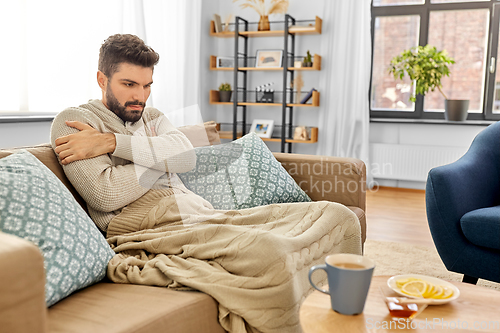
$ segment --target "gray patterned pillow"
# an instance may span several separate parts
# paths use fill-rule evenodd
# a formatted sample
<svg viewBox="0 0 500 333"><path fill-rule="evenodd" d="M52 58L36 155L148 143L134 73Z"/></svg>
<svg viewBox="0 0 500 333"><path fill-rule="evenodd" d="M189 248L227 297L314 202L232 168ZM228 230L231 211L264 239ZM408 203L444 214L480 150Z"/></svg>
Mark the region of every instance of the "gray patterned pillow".
<svg viewBox="0 0 500 333"><path fill-rule="evenodd" d="M114 253L98 229L62 182L42 163L28 151L22 151L0 159L0 228L3 232L15 235L30 241L37 245L43 254L46 277L45 293L47 306L51 306L73 292L99 281L105 276L108 262L113 257Z"/></svg>
<svg viewBox="0 0 500 333"><path fill-rule="evenodd" d="M178 174L187 188L207 200L217 209L231 210L248 208L275 203L304 202L312 201L275 158L264 142L254 133L250 133L241 138L230 143L220 145L195 148L197 159L196 169L186 173Z"/></svg>

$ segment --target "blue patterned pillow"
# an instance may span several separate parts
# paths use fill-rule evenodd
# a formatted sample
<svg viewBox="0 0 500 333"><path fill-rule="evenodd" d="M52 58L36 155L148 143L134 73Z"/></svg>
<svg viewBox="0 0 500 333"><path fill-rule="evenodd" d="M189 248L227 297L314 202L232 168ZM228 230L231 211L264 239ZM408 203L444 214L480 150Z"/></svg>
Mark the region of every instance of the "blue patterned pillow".
<svg viewBox="0 0 500 333"><path fill-rule="evenodd" d="M250 133L241 138L230 143L220 145L195 148L197 159L196 168L189 172L178 175L188 189L199 195L208 201L217 209L231 210L248 208L275 203L304 202L312 201L275 158L262 139L254 133Z"/></svg>
<svg viewBox="0 0 500 333"><path fill-rule="evenodd" d="M50 306L77 290L90 285L104 278L109 260L114 256L114 252L95 225L62 182L42 163L32 154L24 150L0 159L0 228L3 232L15 235L30 241L37 245L43 254L46 277L45 293L47 306Z"/></svg>

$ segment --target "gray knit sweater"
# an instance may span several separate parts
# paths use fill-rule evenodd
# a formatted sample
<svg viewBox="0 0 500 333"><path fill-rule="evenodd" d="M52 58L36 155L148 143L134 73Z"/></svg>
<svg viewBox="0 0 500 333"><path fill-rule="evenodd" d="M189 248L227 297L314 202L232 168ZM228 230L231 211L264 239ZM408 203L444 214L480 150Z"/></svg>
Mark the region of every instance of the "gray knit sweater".
<svg viewBox="0 0 500 333"><path fill-rule="evenodd" d="M151 189L172 188L175 192L183 193L187 190L175 173L186 172L195 167L196 157L193 147L185 135L176 129L160 111L149 107L145 108L141 119L134 123L124 122L115 114L106 108L100 100L92 100L87 104L66 109L56 116L51 126L51 144L55 149L55 139L79 131L64 124L66 120L79 121L89 125L103 133L114 133L116 138L116 148L113 153L74 162L63 166L64 171L69 180L87 204L90 216L101 230L106 231L109 223L112 218L121 212L122 208L141 197Z"/></svg>

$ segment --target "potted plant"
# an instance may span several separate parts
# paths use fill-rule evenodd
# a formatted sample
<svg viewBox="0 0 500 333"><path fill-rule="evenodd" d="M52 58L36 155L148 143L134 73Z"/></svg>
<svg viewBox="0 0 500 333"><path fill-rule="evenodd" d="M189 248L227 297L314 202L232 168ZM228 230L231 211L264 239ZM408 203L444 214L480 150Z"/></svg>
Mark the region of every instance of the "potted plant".
<svg viewBox="0 0 500 333"><path fill-rule="evenodd" d="M469 100L449 100L442 90L441 79L445 76L449 76L450 72L447 64L455 64L454 59L448 56L446 51L437 51L435 46L425 45L411 48L402 52L402 53L391 60L391 65L389 69L389 73L393 74L395 79L403 79L406 74L415 83L415 93L425 96L429 90L433 91L437 88L445 99L445 120L462 121L466 119L469 104ZM410 101L415 102L417 97L413 94L409 97Z"/></svg>
<svg viewBox="0 0 500 333"><path fill-rule="evenodd" d="M222 102L229 102L232 94L231 85L228 83L223 83L219 86L218 91L219 89L219 101Z"/></svg>
<svg viewBox="0 0 500 333"><path fill-rule="evenodd" d="M303 66L306 67L312 67L313 63L312 65L312 57L308 49L306 56L304 57Z"/></svg>

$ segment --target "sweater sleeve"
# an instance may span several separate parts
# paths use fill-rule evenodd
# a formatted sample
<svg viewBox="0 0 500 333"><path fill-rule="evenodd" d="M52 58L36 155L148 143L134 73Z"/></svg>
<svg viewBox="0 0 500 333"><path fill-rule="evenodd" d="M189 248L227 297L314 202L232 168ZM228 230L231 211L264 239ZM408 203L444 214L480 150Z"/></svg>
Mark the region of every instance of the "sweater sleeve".
<svg viewBox="0 0 500 333"><path fill-rule="evenodd" d="M188 172L194 168L196 163L196 154L192 145L188 138L180 131L175 128L163 114L156 110L150 108L148 111L153 114L154 119L146 123L142 122L140 128L136 128L133 136L129 135L115 133L116 143L116 148L112 155L132 162L141 166L165 172L178 173ZM154 135L147 135L148 132Z"/></svg>
<svg viewBox="0 0 500 333"><path fill-rule="evenodd" d="M119 209L138 199L147 192L164 172L151 169L132 163L121 165L113 165L110 155L106 154L96 157L72 162L66 165L62 165L64 171L69 180L78 192L91 208L104 212L111 212ZM65 120L81 121L104 133L105 127L101 120L91 113L83 109L71 108L63 111L56 116L51 127L51 146L55 149L55 140L60 137L78 132L78 130L65 125Z"/></svg>

